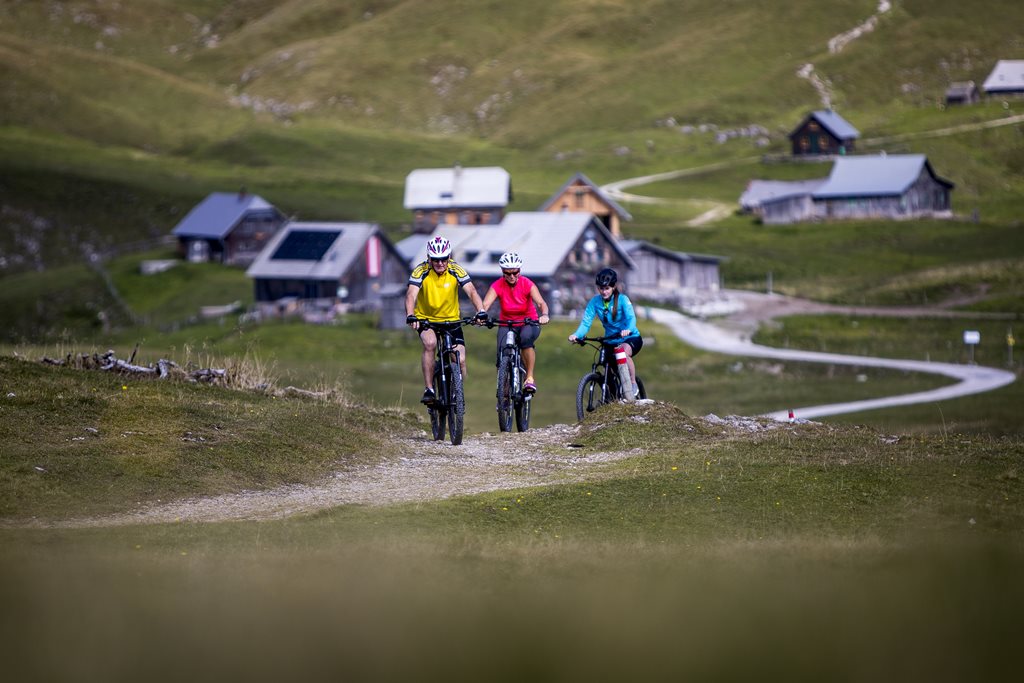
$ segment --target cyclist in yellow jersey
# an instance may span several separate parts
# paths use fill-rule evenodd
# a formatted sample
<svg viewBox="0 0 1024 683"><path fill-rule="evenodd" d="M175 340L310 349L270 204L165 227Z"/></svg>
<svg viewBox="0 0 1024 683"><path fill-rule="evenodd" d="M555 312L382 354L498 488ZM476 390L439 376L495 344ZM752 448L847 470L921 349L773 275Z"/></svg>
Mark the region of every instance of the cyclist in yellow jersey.
<svg viewBox="0 0 1024 683"><path fill-rule="evenodd" d="M429 329L420 329L419 320L424 319L437 323L451 322L451 333L458 351L462 376L466 378L465 341L460 322L459 287L463 289L478 312L476 316L478 322L486 322L488 318L480 297L471 281L467 271L450 258L452 249L449 240L437 235L427 243L428 260L421 263L414 268L409 278L406 299L407 323L418 332L423 345L422 364L425 388L421 403L430 404L435 400L433 381L437 340L435 332Z"/></svg>

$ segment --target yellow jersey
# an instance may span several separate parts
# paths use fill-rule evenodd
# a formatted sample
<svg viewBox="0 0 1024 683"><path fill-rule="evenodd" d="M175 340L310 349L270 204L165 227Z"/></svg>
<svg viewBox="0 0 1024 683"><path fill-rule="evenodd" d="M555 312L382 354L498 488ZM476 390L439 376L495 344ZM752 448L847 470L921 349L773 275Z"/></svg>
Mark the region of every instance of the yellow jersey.
<svg viewBox="0 0 1024 683"><path fill-rule="evenodd" d="M428 261L424 261L412 270L408 283L420 287L413 314L433 322L446 322L459 320L461 316L458 296L459 288L471 281L467 271L454 261L449 260L446 270L440 276L435 272Z"/></svg>

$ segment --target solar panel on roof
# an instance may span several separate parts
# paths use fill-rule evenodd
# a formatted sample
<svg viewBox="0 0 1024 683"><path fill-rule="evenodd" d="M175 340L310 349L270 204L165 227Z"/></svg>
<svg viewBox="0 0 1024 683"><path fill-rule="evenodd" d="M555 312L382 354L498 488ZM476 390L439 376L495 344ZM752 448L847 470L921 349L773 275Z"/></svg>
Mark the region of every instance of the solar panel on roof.
<svg viewBox="0 0 1024 683"><path fill-rule="evenodd" d="M300 260L319 261L341 234L341 230L331 231L294 230L288 234L271 257L271 260Z"/></svg>

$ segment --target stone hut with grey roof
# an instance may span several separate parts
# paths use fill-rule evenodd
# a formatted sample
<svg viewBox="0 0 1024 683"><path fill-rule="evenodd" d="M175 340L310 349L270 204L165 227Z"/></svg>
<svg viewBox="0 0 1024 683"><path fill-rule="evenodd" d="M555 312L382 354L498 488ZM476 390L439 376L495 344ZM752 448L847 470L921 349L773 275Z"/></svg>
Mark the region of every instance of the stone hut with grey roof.
<svg viewBox="0 0 1024 683"><path fill-rule="evenodd" d="M408 279L408 264L376 224L348 222L290 222L263 249L245 274L254 280L255 301L260 308L281 308L281 302L300 302L299 307L344 310L379 310L385 296Z"/></svg>
<svg viewBox="0 0 1024 683"><path fill-rule="evenodd" d="M890 155L880 154L836 158L829 177L818 181L802 181L791 183L790 191L786 190L784 182L774 182L768 192L756 193L756 187L749 187L742 200L766 224L780 224L804 221L836 219L883 219L898 220L931 217L947 218L952 216L951 195L955 184L938 176L923 154Z"/></svg>
<svg viewBox="0 0 1024 683"><path fill-rule="evenodd" d="M171 232L178 240L179 255L190 261L197 262L210 261L243 266L250 264L272 236L277 233L287 220L284 214L260 196L242 190L237 193L214 192L209 195L186 215Z"/></svg>
<svg viewBox="0 0 1024 683"><path fill-rule="evenodd" d="M512 189L510 175L505 169L498 167L463 167L457 164L449 168L416 169L408 174L405 184L403 207L413 212L413 233L429 234L439 225L495 225L500 223L512 198Z"/></svg>
<svg viewBox="0 0 1024 683"><path fill-rule="evenodd" d="M974 81L965 81L963 82L954 82L950 84L945 93L945 103L948 105L968 105L976 103L981 100L981 93Z"/></svg>
<svg viewBox="0 0 1024 683"><path fill-rule="evenodd" d="M986 95L990 97L1020 96L1024 95L1024 60L999 60L984 82L983 87Z"/></svg>

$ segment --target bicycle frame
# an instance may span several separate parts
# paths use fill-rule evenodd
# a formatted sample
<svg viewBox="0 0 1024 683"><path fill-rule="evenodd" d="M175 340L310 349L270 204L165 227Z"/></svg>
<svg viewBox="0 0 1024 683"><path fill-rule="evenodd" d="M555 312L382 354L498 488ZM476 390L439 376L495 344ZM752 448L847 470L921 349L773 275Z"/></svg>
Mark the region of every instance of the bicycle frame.
<svg viewBox="0 0 1024 683"><path fill-rule="evenodd" d="M511 431L512 413L515 412L517 430L521 432L528 430L531 401L533 397L532 393L522 391L525 378L525 370L522 360L522 349L520 345L520 336L523 325L540 326L538 321L527 318L520 320L493 320L488 322L488 327L498 326L505 329L505 338L502 348L498 351L496 391L498 420L500 431Z"/></svg>
<svg viewBox="0 0 1024 683"><path fill-rule="evenodd" d="M434 372L434 390L436 398L434 404L427 407L434 439L444 440L446 423L452 445L459 445L462 441L465 404L463 383L459 355L448 327L455 324L466 325L473 322L473 318L463 318L459 320L440 323L419 319L420 328L433 330L437 338Z"/></svg>
<svg viewBox="0 0 1024 683"><path fill-rule="evenodd" d="M577 345L594 347L595 352L591 370L581 378L577 391L577 418L582 421L587 413L592 412L601 405L625 399L624 392L631 391L633 387L622 387L620 384L614 350L622 341L621 337L584 337L576 340ZM646 398L646 392L641 378L636 374L636 380L639 391L639 398Z"/></svg>

